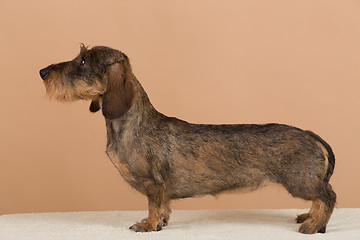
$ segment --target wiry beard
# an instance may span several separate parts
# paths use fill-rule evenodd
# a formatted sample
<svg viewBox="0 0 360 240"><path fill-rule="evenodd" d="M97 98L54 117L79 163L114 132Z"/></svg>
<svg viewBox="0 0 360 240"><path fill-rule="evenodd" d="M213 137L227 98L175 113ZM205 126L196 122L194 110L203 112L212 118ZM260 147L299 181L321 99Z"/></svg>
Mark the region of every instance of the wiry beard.
<svg viewBox="0 0 360 240"><path fill-rule="evenodd" d="M74 82L64 81L60 78L55 77L50 75L49 78L44 82L46 90L46 94L50 99L54 99L61 102L68 102L77 100L81 99L86 100L92 100L96 99L105 92L105 86L98 80L97 80L90 84L82 80L75 80Z"/></svg>

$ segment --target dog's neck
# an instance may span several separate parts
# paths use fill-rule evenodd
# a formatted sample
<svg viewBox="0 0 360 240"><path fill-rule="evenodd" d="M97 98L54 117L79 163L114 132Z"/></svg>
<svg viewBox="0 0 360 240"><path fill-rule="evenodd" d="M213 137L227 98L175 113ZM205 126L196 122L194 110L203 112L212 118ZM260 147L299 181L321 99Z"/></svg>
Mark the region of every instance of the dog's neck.
<svg viewBox="0 0 360 240"><path fill-rule="evenodd" d="M135 76L133 76L133 80L135 84L136 92L134 102L129 111L120 117L116 119L109 119L105 118L107 125L111 125L115 132L119 133L124 132L128 129L137 130L145 128L152 126L156 124L156 120L165 117L164 115L160 113L154 108L149 99L147 94Z"/></svg>

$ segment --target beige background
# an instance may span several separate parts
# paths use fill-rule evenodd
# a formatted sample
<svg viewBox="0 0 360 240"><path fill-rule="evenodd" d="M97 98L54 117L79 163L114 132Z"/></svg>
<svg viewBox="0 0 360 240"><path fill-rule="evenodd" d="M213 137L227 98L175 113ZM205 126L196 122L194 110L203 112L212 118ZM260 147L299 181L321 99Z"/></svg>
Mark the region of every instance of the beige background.
<svg viewBox="0 0 360 240"><path fill-rule="evenodd" d="M65 104L49 101L45 96L45 89L38 73L39 69L53 63L72 59L78 53L80 41L90 46L105 45L124 51L130 58L136 75L143 85L155 107L162 113L198 123L257 123L280 122L315 131L331 144L336 155L336 169L331 182L338 195L338 207L360 207L359 167L360 113L359 109L360 49L360 2L347 0L296 0L196 1L192 0L166 1L75 1L71 0L51 1L25 1L1 0L0 5L0 64L1 68L0 169L0 213L99 210L138 210L147 208L146 199L127 185L105 155L106 130L103 115L89 113L87 101ZM181 200L173 203L173 209L287 208L309 207L308 203L294 199L280 187L268 187L254 193L242 194L224 194L216 198L210 196L201 198Z"/></svg>

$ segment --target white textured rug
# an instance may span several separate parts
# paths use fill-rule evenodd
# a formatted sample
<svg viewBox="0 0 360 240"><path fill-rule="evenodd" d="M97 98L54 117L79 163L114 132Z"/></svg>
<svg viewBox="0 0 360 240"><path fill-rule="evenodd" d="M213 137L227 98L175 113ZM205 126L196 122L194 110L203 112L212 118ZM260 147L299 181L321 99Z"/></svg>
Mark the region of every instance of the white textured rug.
<svg viewBox="0 0 360 240"><path fill-rule="evenodd" d="M308 211L301 209L289 209L285 210L218 210L196 211L173 211L169 225L159 232L145 233L136 233L129 230L129 226L145 217L148 213L137 211L86 212L20 214L4 215L0 216L0 240L25 240L29 239L50 240L67 240L98 239L115 240L124 239L128 240L135 239L184 239L188 240L215 239L300 239L350 239L355 240L360 238L360 209L335 209L327 228L327 234L304 235L297 232L299 225L294 222L296 215Z"/></svg>

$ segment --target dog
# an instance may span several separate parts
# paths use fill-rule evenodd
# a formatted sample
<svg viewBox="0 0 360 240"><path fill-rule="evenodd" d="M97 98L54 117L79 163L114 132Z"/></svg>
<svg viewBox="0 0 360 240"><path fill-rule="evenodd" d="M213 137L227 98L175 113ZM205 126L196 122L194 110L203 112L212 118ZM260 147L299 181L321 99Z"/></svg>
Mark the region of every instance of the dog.
<svg viewBox="0 0 360 240"><path fill-rule="evenodd" d="M171 213L170 200L211 194L216 195L223 192L238 189L254 190L266 183L279 183L294 197L312 201L310 212L297 216L296 221L301 224L299 232L307 234L325 233L327 225L336 203L336 195L329 183L335 164L335 156L329 144L313 132L282 124L267 124L263 125L249 124L219 125L194 124L172 117L165 116L154 108L142 86L133 73L128 57L120 51L102 46L97 46L90 49L82 44L79 55L71 61L54 64L40 70L40 75L45 85L47 96L65 102L82 99L91 101L90 111L95 112L101 109L105 118L107 133L107 142L106 153L123 178L134 188L147 197L149 210L148 217L130 227L133 231L140 232L158 231L168 225Z"/></svg>

